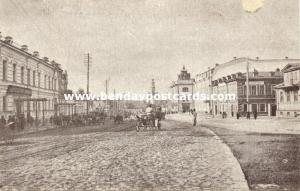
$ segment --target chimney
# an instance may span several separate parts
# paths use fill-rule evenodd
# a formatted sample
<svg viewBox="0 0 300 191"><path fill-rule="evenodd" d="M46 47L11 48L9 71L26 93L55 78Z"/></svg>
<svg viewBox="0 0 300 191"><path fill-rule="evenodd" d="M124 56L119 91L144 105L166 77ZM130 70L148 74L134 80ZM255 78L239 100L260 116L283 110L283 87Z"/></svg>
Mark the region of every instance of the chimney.
<svg viewBox="0 0 300 191"><path fill-rule="evenodd" d="M52 59L51 63L54 67L56 64L57 63L53 60Z"/></svg>
<svg viewBox="0 0 300 191"><path fill-rule="evenodd" d="M47 62L48 64L49 60L48 57L43 57L44 62Z"/></svg>
<svg viewBox="0 0 300 191"><path fill-rule="evenodd" d="M276 68L276 72L280 72L280 69L278 68Z"/></svg>
<svg viewBox="0 0 300 191"><path fill-rule="evenodd" d="M28 51L28 46L26 45L22 45L21 48L21 50L26 51Z"/></svg>
<svg viewBox="0 0 300 191"><path fill-rule="evenodd" d="M259 60L259 57L256 57L256 60Z"/></svg>
<svg viewBox="0 0 300 191"><path fill-rule="evenodd" d="M34 51L33 54L34 57L39 57L39 52L38 51Z"/></svg>
<svg viewBox="0 0 300 191"><path fill-rule="evenodd" d="M9 36L6 36L4 41L9 44L12 44L13 42L13 38Z"/></svg>

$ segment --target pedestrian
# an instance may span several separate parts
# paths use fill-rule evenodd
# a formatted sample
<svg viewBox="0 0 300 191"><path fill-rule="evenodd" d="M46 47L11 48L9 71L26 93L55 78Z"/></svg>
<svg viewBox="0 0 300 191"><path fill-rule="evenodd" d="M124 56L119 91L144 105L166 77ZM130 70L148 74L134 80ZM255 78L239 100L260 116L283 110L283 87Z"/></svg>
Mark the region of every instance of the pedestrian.
<svg viewBox="0 0 300 191"><path fill-rule="evenodd" d="M6 120L3 115L2 117L1 115L1 121L0 119L1 125L2 123L5 127L6 123Z"/></svg>
<svg viewBox="0 0 300 191"><path fill-rule="evenodd" d="M240 116L240 113L238 111L236 115L237 120L239 120Z"/></svg>
<svg viewBox="0 0 300 191"><path fill-rule="evenodd" d="M253 114L255 121L257 118L257 111L254 111Z"/></svg>
<svg viewBox="0 0 300 191"><path fill-rule="evenodd" d="M193 126L196 126L197 122L197 113L195 109L193 111Z"/></svg>
<svg viewBox="0 0 300 191"><path fill-rule="evenodd" d="M247 112L246 116L249 121L250 119L250 112Z"/></svg>

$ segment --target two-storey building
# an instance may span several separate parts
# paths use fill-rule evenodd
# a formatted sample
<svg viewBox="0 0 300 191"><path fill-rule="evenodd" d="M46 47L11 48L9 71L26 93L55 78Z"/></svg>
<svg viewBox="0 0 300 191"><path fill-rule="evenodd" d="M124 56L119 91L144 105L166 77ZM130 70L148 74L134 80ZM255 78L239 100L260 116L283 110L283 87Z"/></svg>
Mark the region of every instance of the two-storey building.
<svg viewBox="0 0 300 191"><path fill-rule="evenodd" d="M280 117L295 117L300 116L300 67L300 63L294 63L292 64L287 64L282 70L284 77L284 82L280 84L275 87L276 88L277 102L277 116Z"/></svg>
<svg viewBox="0 0 300 191"><path fill-rule="evenodd" d="M56 104L61 102L63 98L63 94L67 89L68 80L67 79L67 73L62 70L60 65L54 61L49 61L48 57L40 58L37 51L30 53L26 45L19 46L14 43L12 37L7 36L5 39L0 39L0 61L1 65L0 70L0 97L2 98L0 101L0 114L8 118L9 115L17 115L24 114L25 118L29 119L30 118L41 120L48 118L54 114L54 108Z"/></svg>
<svg viewBox="0 0 300 191"><path fill-rule="evenodd" d="M274 71L264 72L260 72L256 70L246 73L241 73L241 72L229 75L223 77L213 81L213 93L216 94L224 94L222 95L234 94L236 98L235 100L214 100L213 102L214 114L216 115L225 112L231 116L235 116L238 111L240 114L244 114L247 112L256 112L260 115L276 116L276 104L275 91L274 86L282 82L283 80L283 76L279 69Z"/></svg>
<svg viewBox="0 0 300 191"><path fill-rule="evenodd" d="M214 70L214 68L208 68L208 70L199 74L197 74L195 78L194 91L195 93L204 94L210 97L212 93L212 78ZM194 100L195 104L195 108L198 112L209 113L211 114L212 112L212 104L211 100Z"/></svg>

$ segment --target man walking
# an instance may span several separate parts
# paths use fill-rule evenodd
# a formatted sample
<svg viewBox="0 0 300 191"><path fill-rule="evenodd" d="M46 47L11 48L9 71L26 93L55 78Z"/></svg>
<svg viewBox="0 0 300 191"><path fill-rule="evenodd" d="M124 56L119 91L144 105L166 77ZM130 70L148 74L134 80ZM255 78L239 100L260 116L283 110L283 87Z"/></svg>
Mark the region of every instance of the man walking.
<svg viewBox="0 0 300 191"><path fill-rule="evenodd" d="M196 126L197 122L197 113L195 109L193 111L193 126Z"/></svg>

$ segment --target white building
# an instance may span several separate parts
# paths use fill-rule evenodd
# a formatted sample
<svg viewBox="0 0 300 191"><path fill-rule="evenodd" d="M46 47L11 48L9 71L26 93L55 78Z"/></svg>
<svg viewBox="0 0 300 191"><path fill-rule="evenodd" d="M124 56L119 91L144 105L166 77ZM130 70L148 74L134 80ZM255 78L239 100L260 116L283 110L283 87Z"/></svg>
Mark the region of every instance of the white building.
<svg viewBox="0 0 300 191"><path fill-rule="evenodd" d="M26 45L19 47L14 43L12 37L5 37L5 40L0 39L0 61L1 65L0 70L0 97L2 98L0 101L0 115L7 117L10 115L15 115L24 114L26 118L32 117L40 120L48 118L52 115L54 115L55 105L61 102L63 94L67 89L67 74L61 69L60 65L54 61L50 62L46 56L42 60L37 51L30 53Z"/></svg>
<svg viewBox="0 0 300 191"><path fill-rule="evenodd" d="M277 114L278 117L295 117L300 116L300 67L300 63L294 63L292 64L288 64L284 67L282 71L284 76L284 82L280 84L275 87L276 88Z"/></svg>

